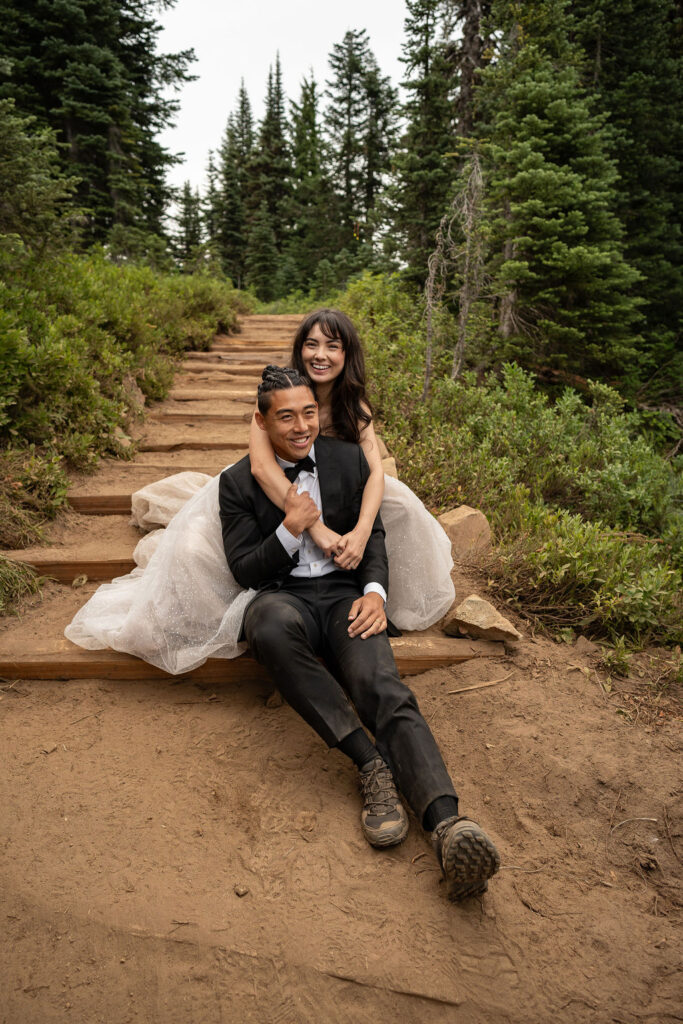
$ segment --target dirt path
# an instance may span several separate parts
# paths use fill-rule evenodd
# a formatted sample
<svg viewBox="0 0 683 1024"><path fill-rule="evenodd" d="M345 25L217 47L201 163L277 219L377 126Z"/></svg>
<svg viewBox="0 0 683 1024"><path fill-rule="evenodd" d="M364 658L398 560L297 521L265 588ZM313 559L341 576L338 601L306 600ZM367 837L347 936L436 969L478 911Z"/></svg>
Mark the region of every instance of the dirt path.
<svg viewBox="0 0 683 1024"><path fill-rule="evenodd" d="M483 900L453 907L444 897L435 862L415 821L405 845L386 853L370 849L360 836L355 772L340 754L328 751L287 706L273 706L263 681L6 681L0 691L4 767L0 793L2 808L0 1023L13 1024L83 1021L193 1024L387 1021L543 1024L547 1022L663 1022L681 1019L676 929L680 908L680 733L665 701L661 717L630 714L628 681L608 694L599 684L593 645L566 646L528 637L505 657L481 658L413 677L411 682L459 789L463 808L493 834L502 852L503 868ZM243 449L242 424L198 423L194 404L185 421L177 403L207 402L207 416L221 407L215 391L253 389L255 370L249 351L286 351L294 318L252 318L241 336L216 345L229 360L187 359L195 365L177 378L173 394L144 425L144 449L133 464L108 463L96 477L74 481L74 497L122 497L148 481L188 467L214 473ZM0 624L0 650L30 650L61 629L97 583L78 587L51 583L17 620ZM53 530L52 557L107 551L126 559L139 536L124 514L96 515L73 512ZM462 596L479 586L459 570L455 581ZM450 692L500 679L499 686ZM180 421L158 418L179 411Z"/></svg>

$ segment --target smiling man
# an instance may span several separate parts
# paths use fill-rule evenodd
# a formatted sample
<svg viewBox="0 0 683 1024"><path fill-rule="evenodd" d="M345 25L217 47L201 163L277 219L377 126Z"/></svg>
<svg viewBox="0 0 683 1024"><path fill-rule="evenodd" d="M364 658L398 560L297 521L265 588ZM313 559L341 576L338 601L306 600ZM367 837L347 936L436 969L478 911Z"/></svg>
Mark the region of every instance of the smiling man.
<svg viewBox="0 0 683 1024"><path fill-rule="evenodd" d="M309 381L294 370L267 366L258 391L257 423L268 435L279 462L292 483L282 512L267 498L252 475L248 456L222 473L219 490L220 515L226 559L238 584L258 591L245 613L242 631L256 659L267 668L281 694L330 746L336 746L358 765L364 801L360 824L370 844L382 848L400 843L408 832L408 818L397 793L394 778L422 826L429 831L452 900L482 893L500 863L494 844L474 821L458 816L458 799L437 746L410 690L400 681L387 635L386 603L388 569L382 522L378 515L359 567L353 571L340 570L311 540L307 531L320 516L330 528L344 535L356 522L370 469L360 446L319 434L318 411Z"/></svg>

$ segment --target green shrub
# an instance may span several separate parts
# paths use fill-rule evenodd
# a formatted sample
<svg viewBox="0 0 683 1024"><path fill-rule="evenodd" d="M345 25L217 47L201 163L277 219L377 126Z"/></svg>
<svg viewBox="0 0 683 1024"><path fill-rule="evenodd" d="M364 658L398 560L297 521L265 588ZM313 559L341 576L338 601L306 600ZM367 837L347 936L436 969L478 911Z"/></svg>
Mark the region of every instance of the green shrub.
<svg viewBox="0 0 683 1024"><path fill-rule="evenodd" d="M639 432L640 417L625 411L621 397L605 384L591 383L588 403L569 388L554 402L536 386L533 376L512 363L503 367L500 377L492 375L480 380L472 372L456 383L448 376L455 328L447 312L438 309L434 323L432 387L423 401L426 342L422 301L404 292L398 279L367 275L350 285L340 304L355 319L367 349L372 400L386 440L400 466L402 477L435 512L463 503L483 509L501 546L489 570L498 593L544 621L563 626L579 626L592 635L672 642L679 636L683 525L681 473L657 453Z"/></svg>
<svg viewBox="0 0 683 1024"><path fill-rule="evenodd" d="M119 454L116 430L135 410L129 382L133 381L147 398L158 399L168 393L177 357L186 349L207 349L216 331L236 330L238 302L233 288L212 278L157 274L148 267L114 266L102 252L93 252L85 258L66 253L36 261L27 255L6 257L0 295L0 439L14 444L31 443L56 449L76 466L88 466L102 453Z"/></svg>
<svg viewBox="0 0 683 1024"><path fill-rule="evenodd" d="M179 357L185 349L208 349L215 333L237 330L239 313L249 311L250 305L229 284L210 277L159 273L146 266L116 265L102 251L94 250L85 256L55 251L37 258L16 243L0 247L0 545L17 548L40 539L40 523L52 516L65 501L66 485L63 463L86 469L95 465L100 455L131 455L120 446L119 429L140 414L141 398L160 399L167 395Z"/></svg>
<svg viewBox="0 0 683 1024"><path fill-rule="evenodd" d="M537 505L524 510L520 534L505 540L487 566L491 588L522 612L557 627L575 627L593 636L615 640L624 635L637 644L649 642L680 643L683 638L682 574L663 562L656 542L645 539L639 543L625 543L623 536L597 522L586 522L581 516Z"/></svg>

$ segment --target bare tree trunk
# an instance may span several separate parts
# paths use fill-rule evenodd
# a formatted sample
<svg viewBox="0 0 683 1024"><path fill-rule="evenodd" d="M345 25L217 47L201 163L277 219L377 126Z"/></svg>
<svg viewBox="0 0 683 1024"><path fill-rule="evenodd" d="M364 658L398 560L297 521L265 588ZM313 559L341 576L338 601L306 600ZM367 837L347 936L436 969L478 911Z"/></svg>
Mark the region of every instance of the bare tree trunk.
<svg viewBox="0 0 683 1024"><path fill-rule="evenodd" d="M514 331L516 298L516 291L513 289L502 296L500 305L499 326L499 333L502 338L506 339L510 337ZM515 254L515 248L514 243L511 239L507 239L504 243L503 250L503 256L505 261L512 259ZM510 203L506 200L504 206L504 216L507 221L511 221Z"/></svg>
<svg viewBox="0 0 683 1024"><path fill-rule="evenodd" d="M423 400L427 397L431 384L433 360L434 316L437 307L443 297L447 282L462 259L462 284L459 295L460 307L458 322L458 336L453 357L451 377L455 380L461 372L464 360L469 313L480 294L484 273L483 241L480 230L480 224L483 190L483 178L479 157L475 151L467 165L464 187L458 191L441 221L436 236L436 246L428 261L428 276L425 286L426 308L426 333L427 341ZM464 241L459 245L452 235L455 225Z"/></svg>
<svg viewBox="0 0 683 1024"><path fill-rule="evenodd" d="M470 311L473 304L479 297L483 276L483 245L479 227L483 189L483 177L478 154L475 152L471 158L468 178L460 210L461 223L465 239L464 261L461 287L459 297L458 335L453 357L451 379L457 379L462 371L467 335L467 327Z"/></svg>
<svg viewBox="0 0 683 1024"><path fill-rule="evenodd" d="M447 245L450 240L450 222L453 210L449 210L442 218L436 236L436 246L428 261L428 274L425 286L426 310L426 339L425 376L422 396L423 402L429 394L431 385L433 354L433 320L435 307L440 301L443 296L449 263L447 252Z"/></svg>

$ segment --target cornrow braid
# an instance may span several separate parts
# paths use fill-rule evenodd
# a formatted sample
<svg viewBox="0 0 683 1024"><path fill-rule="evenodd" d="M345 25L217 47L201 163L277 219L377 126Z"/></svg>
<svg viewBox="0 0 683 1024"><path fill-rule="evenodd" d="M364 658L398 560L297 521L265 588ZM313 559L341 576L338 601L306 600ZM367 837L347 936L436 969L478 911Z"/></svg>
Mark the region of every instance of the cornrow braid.
<svg viewBox="0 0 683 1024"><path fill-rule="evenodd" d="M257 405L260 413L264 415L268 412L271 402L270 394L274 391L303 386L307 387L312 390L311 382L306 375L291 367L280 367L273 365L267 365L262 372L262 379L258 387Z"/></svg>

